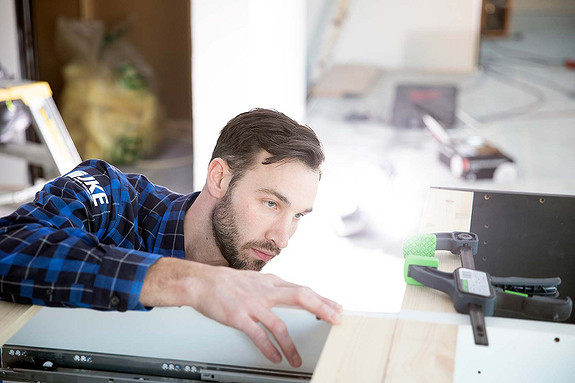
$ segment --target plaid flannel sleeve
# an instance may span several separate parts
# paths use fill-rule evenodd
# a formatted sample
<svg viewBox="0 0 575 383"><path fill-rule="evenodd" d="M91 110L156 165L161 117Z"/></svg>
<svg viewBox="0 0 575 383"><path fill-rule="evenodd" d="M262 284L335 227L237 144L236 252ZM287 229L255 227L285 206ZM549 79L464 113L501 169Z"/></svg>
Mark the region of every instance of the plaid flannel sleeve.
<svg viewBox="0 0 575 383"><path fill-rule="evenodd" d="M105 244L105 236L118 234L118 216L123 214L122 208L129 209L131 201L137 200L136 191L122 183L121 177L115 175L100 162L86 162L78 166L82 175L97 172L99 182L98 186L106 196L96 199L88 186L69 176L60 177L48 184L37 195L34 202L23 205L11 215L0 219L0 298L11 302L50 306L85 307L102 310L146 310L139 302L139 296L147 270L161 255Z"/></svg>

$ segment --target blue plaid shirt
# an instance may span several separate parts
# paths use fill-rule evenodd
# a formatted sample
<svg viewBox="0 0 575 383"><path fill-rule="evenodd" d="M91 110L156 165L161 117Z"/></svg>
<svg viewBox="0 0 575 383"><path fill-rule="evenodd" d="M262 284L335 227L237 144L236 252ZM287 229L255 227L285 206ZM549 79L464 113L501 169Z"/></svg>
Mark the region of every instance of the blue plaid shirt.
<svg viewBox="0 0 575 383"><path fill-rule="evenodd" d="M90 160L82 163L71 172L47 184L36 196L34 201L22 206L9 216L0 218L0 299L14 302L49 306L86 307L102 310L142 310L146 309L138 300L147 269L162 256L184 258L184 215L199 193L182 195L153 184L144 176L137 174L126 174L101 160Z"/></svg>

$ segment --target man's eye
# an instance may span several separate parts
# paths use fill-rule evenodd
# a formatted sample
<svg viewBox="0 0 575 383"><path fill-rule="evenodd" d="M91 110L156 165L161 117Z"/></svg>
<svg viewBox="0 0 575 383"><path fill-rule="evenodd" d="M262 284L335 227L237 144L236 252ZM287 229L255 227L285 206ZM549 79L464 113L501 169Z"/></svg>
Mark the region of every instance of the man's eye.
<svg viewBox="0 0 575 383"><path fill-rule="evenodd" d="M271 208L275 208L277 206L276 202L270 201L266 201L264 202L267 207Z"/></svg>
<svg viewBox="0 0 575 383"><path fill-rule="evenodd" d="M302 213L298 213L295 215L295 219L298 220L305 216L306 215Z"/></svg>

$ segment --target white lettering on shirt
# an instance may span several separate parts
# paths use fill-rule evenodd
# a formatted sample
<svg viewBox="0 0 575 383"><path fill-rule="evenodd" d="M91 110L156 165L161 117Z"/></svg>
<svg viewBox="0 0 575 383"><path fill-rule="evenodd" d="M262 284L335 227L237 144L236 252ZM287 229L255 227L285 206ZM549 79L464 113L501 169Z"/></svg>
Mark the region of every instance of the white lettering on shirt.
<svg viewBox="0 0 575 383"><path fill-rule="evenodd" d="M96 206L109 203L108 198L103 187L99 183L94 177L83 171L78 170L67 174L67 178L68 177L75 179L81 182L85 187L91 197L92 203ZM95 193L97 189L99 193Z"/></svg>

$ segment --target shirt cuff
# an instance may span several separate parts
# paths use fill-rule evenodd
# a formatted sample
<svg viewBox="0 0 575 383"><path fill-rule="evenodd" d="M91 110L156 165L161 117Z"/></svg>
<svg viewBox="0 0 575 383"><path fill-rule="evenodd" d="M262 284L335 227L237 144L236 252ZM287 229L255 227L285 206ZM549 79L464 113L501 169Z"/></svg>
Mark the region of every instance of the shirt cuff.
<svg viewBox="0 0 575 383"><path fill-rule="evenodd" d="M108 247L104 256L97 275L94 282L93 291L93 307L105 310L115 310L119 311L134 310L148 310L138 301L145 277L150 266L163 256L135 250L130 250L112 247Z"/></svg>

